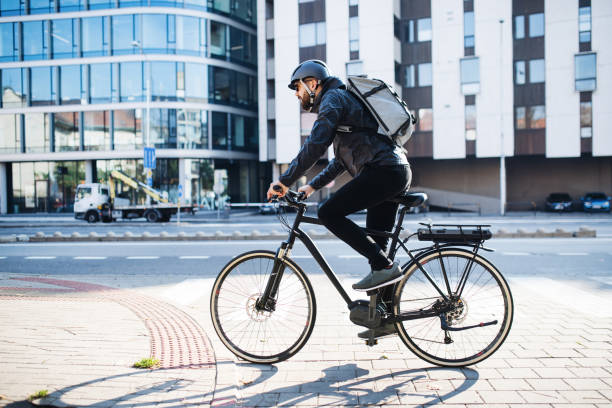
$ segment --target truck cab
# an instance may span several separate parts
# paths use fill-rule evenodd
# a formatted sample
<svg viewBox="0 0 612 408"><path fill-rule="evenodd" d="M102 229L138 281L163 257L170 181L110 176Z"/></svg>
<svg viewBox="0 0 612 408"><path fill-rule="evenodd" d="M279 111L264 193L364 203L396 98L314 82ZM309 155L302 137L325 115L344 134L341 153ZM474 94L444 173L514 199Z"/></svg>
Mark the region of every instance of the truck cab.
<svg viewBox="0 0 612 408"><path fill-rule="evenodd" d="M95 183L79 184L76 189L74 208L74 214L76 219L84 219L89 222L97 222L100 218L100 207L105 204L109 203L110 197L109 191L109 186L105 184Z"/></svg>

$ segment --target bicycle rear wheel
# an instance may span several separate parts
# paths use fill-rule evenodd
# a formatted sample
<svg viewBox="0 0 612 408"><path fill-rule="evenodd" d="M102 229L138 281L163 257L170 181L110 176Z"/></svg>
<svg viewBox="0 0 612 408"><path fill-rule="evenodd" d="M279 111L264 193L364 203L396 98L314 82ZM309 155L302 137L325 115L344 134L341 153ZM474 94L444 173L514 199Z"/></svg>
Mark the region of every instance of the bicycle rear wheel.
<svg viewBox="0 0 612 408"><path fill-rule="evenodd" d="M436 365L451 367L460 367L478 363L493 354L503 343L509 332L513 317L513 302L510 290L505 280L498 270L484 258L462 249L452 248L426 254L418 260L429 276L446 296L452 299L452 309L437 316L403 321L396 323L396 329L402 340L412 352L424 360ZM431 310L443 305L444 299L416 264L409 264L409 268L404 279L396 285L394 300L394 313L398 315L425 310ZM460 279L473 257L474 258L462 294L457 296ZM453 331L441 329L443 318L451 329L465 329ZM445 269L451 291L450 297L443 275ZM497 322L483 327L479 324Z"/></svg>
<svg viewBox="0 0 612 408"><path fill-rule="evenodd" d="M284 270L276 298L276 308L272 313L256 309L255 303L263 293L274 264L275 253L270 251L252 251L240 255L229 262L219 274L214 284L211 296L211 315L214 327L221 340L230 351L240 358L256 363L275 363L290 358L302 348L312 333L316 315L316 302L310 282L302 270L291 260L284 260Z"/></svg>

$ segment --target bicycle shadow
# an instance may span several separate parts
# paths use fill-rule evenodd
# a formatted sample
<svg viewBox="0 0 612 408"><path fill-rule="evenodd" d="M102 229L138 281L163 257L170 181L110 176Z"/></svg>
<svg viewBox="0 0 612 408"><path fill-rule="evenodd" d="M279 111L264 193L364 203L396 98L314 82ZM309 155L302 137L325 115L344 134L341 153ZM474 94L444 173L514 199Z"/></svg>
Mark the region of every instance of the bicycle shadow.
<svg viewBox="0 0 612 408"><path fill-rule="evenodd" d="M333 405L349 406L362 405L374 405L382 403L396 404L402 402L402 398L410 404L414 401L418 401L417 405L423 405L439 403L463 392L469 389L479 377L478 372L472 369L452 369L439 367L431 368L410 369L373 377L366 377L369 371L359 367L353 363L323 369L324 377L316 380L258 392L252 395L239 398L237 402L238 406L293 406L305 403L311 403L318 406ZM425 391L421 391L415 387L414 381L425 380L429 378L427 372L444 371L455 371L466 379L458 387L451 391L440 393L433 389ZM263 380L251 383L241 387L241 394L247 393L250 387L258 391L257 385ZM394 381L382 389L380 383L388 383L390 379Z"/></svg>

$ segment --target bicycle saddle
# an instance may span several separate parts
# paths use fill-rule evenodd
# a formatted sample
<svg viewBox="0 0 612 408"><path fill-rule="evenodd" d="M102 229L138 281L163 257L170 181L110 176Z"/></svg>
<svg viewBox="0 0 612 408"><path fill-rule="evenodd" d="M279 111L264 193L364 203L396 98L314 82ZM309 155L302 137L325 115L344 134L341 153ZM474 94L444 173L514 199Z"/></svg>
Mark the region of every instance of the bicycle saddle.
<svg viewBox="0 0 612 408"><path fill-rule="evenodd" d="M389 201L396 202L403 205L407 207L417 207L428 199L427 194L422 192L417 192L411 193L406 191L401 193Z"/></svg>

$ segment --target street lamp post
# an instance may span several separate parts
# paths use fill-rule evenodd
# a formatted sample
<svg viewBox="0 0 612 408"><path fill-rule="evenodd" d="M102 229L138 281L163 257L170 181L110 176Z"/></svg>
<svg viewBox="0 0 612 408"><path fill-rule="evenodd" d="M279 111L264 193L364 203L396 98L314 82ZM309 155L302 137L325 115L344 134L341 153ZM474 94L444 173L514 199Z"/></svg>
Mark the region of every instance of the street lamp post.
<svg viewBox="0 0 612 408"><path fill-rule="evenodd" d="M503 106L504 106L503 83L503 35L504 19L499 19L500 27L499 47L500 51L500 104L500 177L500 214L505 216L506 194L506 177L505 160L504 137Z"/></svg>

